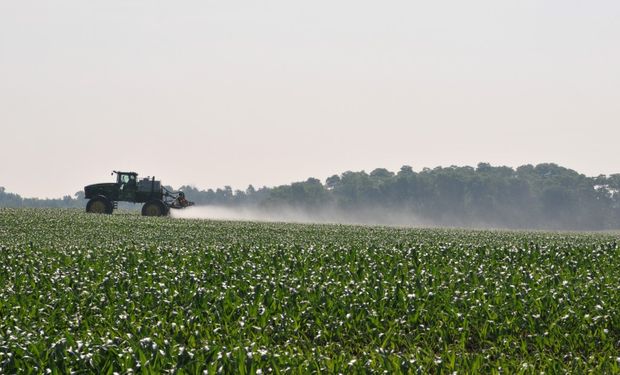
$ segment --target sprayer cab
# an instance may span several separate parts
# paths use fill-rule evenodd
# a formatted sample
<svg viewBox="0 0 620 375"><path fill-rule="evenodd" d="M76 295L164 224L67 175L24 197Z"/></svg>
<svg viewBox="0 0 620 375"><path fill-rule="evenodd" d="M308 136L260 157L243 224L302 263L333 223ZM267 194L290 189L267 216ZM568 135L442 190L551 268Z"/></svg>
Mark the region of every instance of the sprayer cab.
<svg viewBox="0 0 620 375"><path fill-rule="evenodd" d="M116 183L104 183L88 185L84 187L85 198L89 200L86 206L86 212L93 213L102 213L111 214L117 207L119 201L135 203L144 203L142 210L142 215L147 216L163 216L169 214L170 209L180 209L193 205L194 203L186 200L183 192L177 192L171 191L162 186L161 181L155 179L155 177L149 178L138 179L138 174L134 172L127 172L113 171L112 174L116 174Z"/></svg>

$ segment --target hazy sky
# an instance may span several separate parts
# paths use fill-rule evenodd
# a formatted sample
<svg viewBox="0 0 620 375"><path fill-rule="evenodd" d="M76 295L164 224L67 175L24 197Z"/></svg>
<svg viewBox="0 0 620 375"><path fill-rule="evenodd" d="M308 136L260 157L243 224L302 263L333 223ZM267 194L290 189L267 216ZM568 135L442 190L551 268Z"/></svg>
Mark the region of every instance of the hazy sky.
<svg viewBox="0 0 620 375"><path fill-rule="evenodd" d="M202 188L231 185L235 188L283 184L313 176L322 179L337 172L383 167L396 171L406 163L416 170L441 165L475 165L481 161L511 166L552 161L589 175L620 173L620 1L545 0L483 1L174 1L0 1L0 186L24 196L54 197L79 191L85 184L110 180L111 169L134 170L145 175L155 175L170 185L193 184Z"/></svg>

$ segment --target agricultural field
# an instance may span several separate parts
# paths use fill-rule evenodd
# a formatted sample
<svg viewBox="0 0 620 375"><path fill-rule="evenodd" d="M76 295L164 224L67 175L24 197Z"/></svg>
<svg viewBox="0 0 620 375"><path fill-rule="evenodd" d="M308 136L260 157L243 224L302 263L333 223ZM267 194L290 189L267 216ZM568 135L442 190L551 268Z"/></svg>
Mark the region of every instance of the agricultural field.
<svg viewBox="0 0 620 375"><path fill-rule="evenodd" d="M552 373L573 372L620 373L620 234L596 234L410 229L333 225L313 225L148 218L132 214L92 215L72 210L0 209L0 373L218 373L429 373Z"/></svg>

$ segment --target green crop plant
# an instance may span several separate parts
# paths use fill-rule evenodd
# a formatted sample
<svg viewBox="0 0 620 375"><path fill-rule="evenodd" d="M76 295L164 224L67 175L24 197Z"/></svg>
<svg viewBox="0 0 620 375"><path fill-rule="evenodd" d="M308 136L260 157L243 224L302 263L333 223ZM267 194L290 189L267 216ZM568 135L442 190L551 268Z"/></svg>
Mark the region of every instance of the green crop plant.
<svg viewBox="0 0 620 375"><path fill-rule="evenodd" d="M497 373L620 372L620 251L618 234L479 231L190 220L141 217L137 215L92 215L70 210L2 209L0 213L0 373L220 373L384 373Z"/></svg>

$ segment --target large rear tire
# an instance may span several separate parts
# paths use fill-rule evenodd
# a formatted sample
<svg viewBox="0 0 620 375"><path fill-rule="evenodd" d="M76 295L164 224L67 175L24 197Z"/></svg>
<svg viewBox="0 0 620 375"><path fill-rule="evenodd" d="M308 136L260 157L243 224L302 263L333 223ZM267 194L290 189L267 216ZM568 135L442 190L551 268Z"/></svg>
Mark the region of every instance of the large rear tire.
<svg viewBox="0 0 620 375"><path fill-rule="evenodd" d="M113 210L113 206L111 202L105 197L101 196L96 197L89 200L86 206L86 212L89 213L108 214L112 214Z"/></svg>
<svg viewBox="0 0 620 375"><path fill-rule="evenodd" d="M142 216L162 216L166 215L168 211L167 208L163 202L157 200L153 200L148 202L143 205L142 210Z"/></svg>

